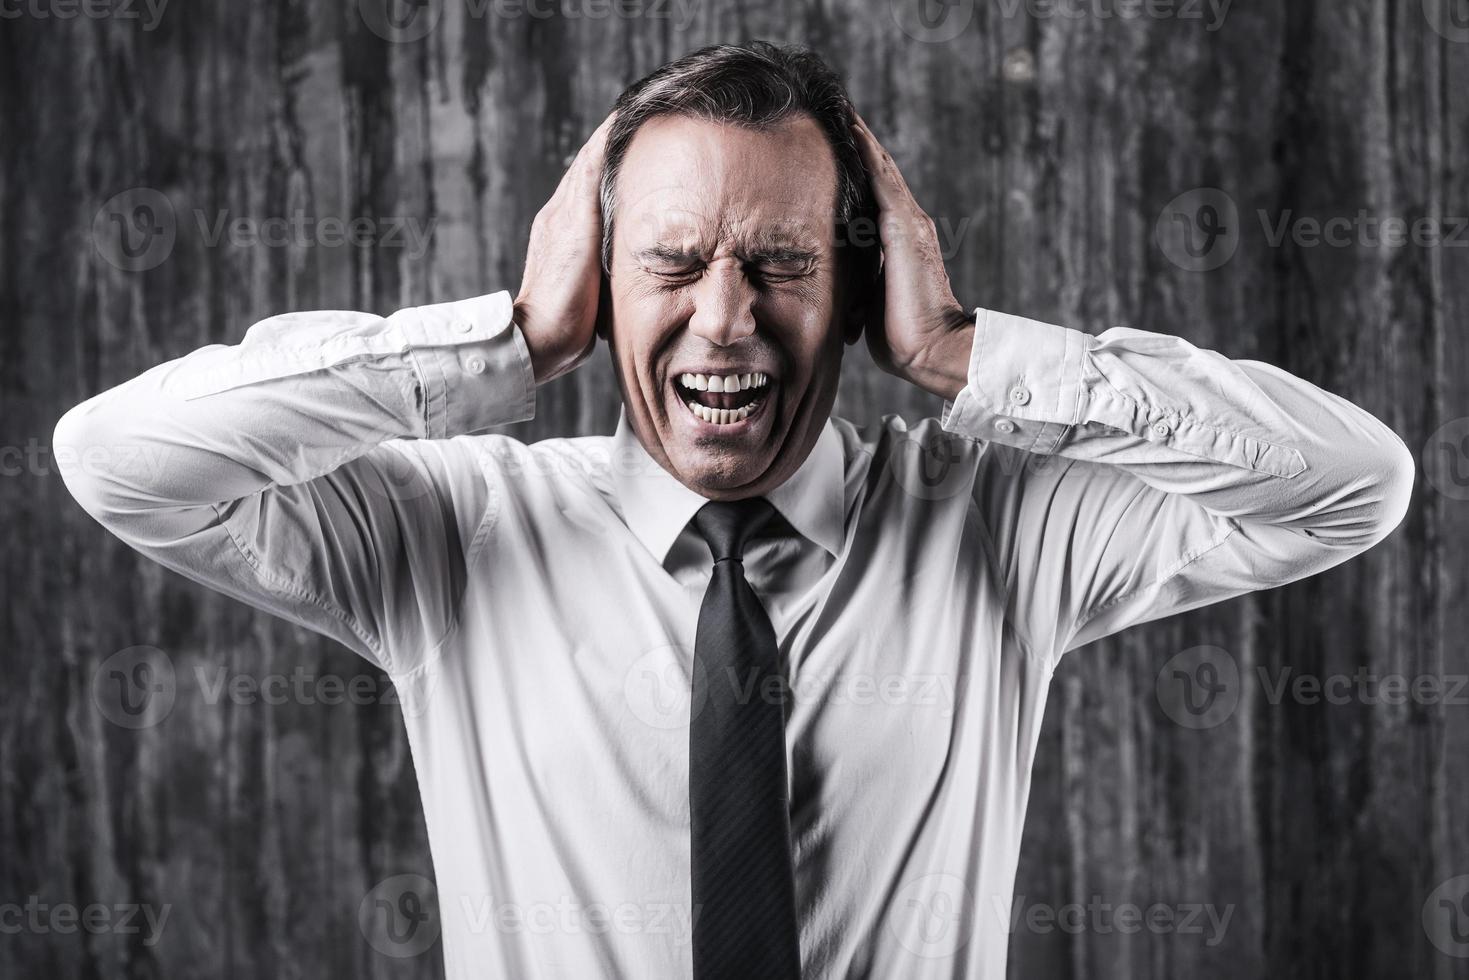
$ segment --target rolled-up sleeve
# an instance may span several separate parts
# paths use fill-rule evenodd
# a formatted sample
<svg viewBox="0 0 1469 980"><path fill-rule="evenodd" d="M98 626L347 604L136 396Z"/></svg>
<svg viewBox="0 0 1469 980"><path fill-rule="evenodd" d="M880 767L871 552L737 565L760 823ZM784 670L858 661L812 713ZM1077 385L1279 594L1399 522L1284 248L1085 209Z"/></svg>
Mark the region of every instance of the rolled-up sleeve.
<svg viewBox="0 0 1469 980"><path fill-rule="evenodd" d="M1037 646L1053 657L1128 626L1321 572L1374 545L1399 524L1406 512L1414 478L1413 457L1395 432L1353 403L1266 363L1228 358L1174 336L1118 326L1095 336L1070 328L980 309L964 389L943 407L942 429L987 443L973 491L1009 579L1011 615Z"/></svg>
<svg viewBox="0 0 1469 980"><path fill-rule="evenodd" d="M534 414L535 386L526 344L511 318L511 298L504 291L462 301L403 309L385 317L350 311L298 312L260 320L237 345L211 345L155 367L76 406L59 419L52 439L67 487L82 507L114 535L143 554L201 583L330 637L390 671L405 669L450 628L462 571L464 521L475 519L475 458L448 438L527 418Z"/></svg>

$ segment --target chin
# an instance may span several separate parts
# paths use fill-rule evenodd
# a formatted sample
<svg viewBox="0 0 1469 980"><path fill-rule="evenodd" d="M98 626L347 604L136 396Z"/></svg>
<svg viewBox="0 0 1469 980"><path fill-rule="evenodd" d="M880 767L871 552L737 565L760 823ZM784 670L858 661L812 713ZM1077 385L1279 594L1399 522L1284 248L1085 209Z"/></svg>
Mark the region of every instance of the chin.
<svg viewBox="0 0 1469 980"><path fill-rule="evenodd" d="M771 460L734 449L697 445L681 447L668 455L680 481L709 497L742 490L748 492L762 481L770 469Z"/></svg>
<svg viewBox="0 0 1469 980"><path fill-rule="evenodd" d="M662 445L670 470L686 485L709 497L741 490L740 496L759 492L785 444L790 421L784 414L783 386L773 377L762 374L758 383L739 392L698 391L673 383L663 392Z"/></svg>

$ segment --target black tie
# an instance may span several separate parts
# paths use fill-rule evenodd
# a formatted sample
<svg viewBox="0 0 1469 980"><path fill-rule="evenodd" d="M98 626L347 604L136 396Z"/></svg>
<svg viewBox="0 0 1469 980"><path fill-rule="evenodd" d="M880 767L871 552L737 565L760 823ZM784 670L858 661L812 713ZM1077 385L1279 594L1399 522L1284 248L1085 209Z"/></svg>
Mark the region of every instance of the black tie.
<svg viewBox="0 0 1469 980"><path fill-rule="evenodd" d="M774 628L747 579L742 564L744 545L775 512L770 502L760 497L705 504L692 519L713 552L714 565L697 624L690 741L690 785L694 979L699 980L798 980L800 968L790 833L784 726L785 683L780 673Z"/></svg>

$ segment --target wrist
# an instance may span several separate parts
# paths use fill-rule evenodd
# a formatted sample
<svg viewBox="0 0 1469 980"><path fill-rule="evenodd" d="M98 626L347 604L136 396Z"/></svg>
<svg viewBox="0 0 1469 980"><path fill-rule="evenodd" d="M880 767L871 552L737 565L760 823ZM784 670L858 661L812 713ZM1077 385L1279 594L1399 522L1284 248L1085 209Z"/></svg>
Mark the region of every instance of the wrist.
<svg viewBox="0 0 1469 980"><path fill-rule="evenodd" d="M525 300L519 298L513 303L512 322L519 329L529 355L535 385L539 387L572 370L578 362L576 357L568 354L553 343L548 342L545 331L538 329L535 321Z"/></svg>
<svg viewBox="0 0 1469 980"><path fill-rule="evenodd" d="M967 384L976 326L973 312L955 309L947 318L945 324L931 335L927 343L917 350L901 369L900 376L916 386L947 400L954 400Z"/></svg>

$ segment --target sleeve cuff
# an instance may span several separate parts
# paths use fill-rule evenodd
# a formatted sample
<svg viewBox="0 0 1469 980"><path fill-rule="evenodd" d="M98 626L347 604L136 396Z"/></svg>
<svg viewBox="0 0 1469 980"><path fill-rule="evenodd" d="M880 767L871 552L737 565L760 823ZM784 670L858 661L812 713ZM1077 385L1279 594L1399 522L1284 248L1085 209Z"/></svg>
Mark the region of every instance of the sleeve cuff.
<svg viewBox="0 0 1469 980"><path fill-rule="evenodd" d="M1084 418L1086 391L1082 380L1090 336L1082 331L979 308L965 386L952 401L946 400L939 423L945 431L1013 446L1029 452L1047 454L1055 451L1071 428Z"/></svg>
<svg viewBox="0 0 1469 980"><path fill-rule="evenodd" d="M534 417L536 387L528 347L512 317L513 300L506 290L464 300L408 308L394 313L424 385L426 438L434 439L478 432L497 426Z"/></svg>

